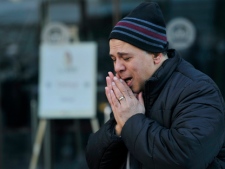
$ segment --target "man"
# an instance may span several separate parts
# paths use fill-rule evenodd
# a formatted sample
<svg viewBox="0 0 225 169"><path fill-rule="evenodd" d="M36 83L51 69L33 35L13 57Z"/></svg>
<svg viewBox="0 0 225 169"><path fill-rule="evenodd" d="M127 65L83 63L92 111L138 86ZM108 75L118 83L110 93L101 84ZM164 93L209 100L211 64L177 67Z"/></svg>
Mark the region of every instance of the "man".
<svg viewBox="0 0 225 169"><path fill-rule="evenodd" d="M155 3L144 2L137 7L127 16L117 23L110 35L110 57L112 58L116 75L114 75L111 71L106 79L107 84L105 92L113 112L108 122L103 125L100 130L90 136L87 146L86 153L87 162L90 169L182 169L186 168L195 169L225 169L225 108L223 99L217 86L208 76L197 70L190 64L180 57L176 51L172 49L167 49L168 44L166 36L166 31L164 19L159 6Z"/></svg>

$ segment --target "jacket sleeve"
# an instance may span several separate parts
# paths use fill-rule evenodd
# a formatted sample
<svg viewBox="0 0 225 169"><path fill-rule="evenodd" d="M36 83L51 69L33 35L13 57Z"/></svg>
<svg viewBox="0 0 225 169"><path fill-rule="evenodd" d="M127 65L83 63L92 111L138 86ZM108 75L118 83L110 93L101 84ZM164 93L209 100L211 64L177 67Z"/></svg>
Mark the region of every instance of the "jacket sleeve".
<svg viewBox="0 0 225 169"><path fill-rule="evenodd" d="M161 124L154 120L149 118L142 114L132 116L125 124L122 130L122 134L121 135L124 142L128 149L136 159L148 168L152 168L163 169L168 168L179 169L183 168L200 169L206 169L216 157L222 146L224 141L225 122L224 117L224 103L219 91L215 86L207 84L207 82L200 82L198 83L192 84L185 88L180 94L176 105L172 111L170 128L166 128Z"/></svg>
<svg viewBox="0 0 225 169"><path fill-rule="evenodd" d="M103 125L96 133L90 135L86 148L86 158L89 169L119 169L123 165L126 160L127 150L122 139L114 134L114 128L116 123L112 115L110 119L110 120Z"/></svg>

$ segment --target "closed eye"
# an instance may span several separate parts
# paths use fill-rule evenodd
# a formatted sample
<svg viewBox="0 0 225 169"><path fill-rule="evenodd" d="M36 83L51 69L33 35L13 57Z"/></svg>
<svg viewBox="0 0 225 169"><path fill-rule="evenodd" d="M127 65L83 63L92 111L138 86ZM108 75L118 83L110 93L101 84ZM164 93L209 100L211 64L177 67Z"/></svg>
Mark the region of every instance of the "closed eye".
<svg viewBox="0 0 225 169"><path fill-rule="evenodd" d="M128 58L122 58L126 61L130 60L130 57L126 57Z"/></svg>
<svg viewBox="0 0 225 169"><path fill-rule="evenodd" d="M112 56L111 57L112 61L115 62L116 60L116 58Z"/></svg>

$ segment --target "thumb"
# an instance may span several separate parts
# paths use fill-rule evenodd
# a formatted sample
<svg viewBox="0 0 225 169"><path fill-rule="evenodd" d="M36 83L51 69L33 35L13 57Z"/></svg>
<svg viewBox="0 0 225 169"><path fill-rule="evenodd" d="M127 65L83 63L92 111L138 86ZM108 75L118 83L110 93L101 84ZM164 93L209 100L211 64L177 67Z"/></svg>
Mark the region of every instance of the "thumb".
<svg viewBox="0 0 225 169"><path fill-rule="evenodd" d="M138 97L137 97L139 101L142 105L144 105L143 94L141 91L138 95Z"/></svg>

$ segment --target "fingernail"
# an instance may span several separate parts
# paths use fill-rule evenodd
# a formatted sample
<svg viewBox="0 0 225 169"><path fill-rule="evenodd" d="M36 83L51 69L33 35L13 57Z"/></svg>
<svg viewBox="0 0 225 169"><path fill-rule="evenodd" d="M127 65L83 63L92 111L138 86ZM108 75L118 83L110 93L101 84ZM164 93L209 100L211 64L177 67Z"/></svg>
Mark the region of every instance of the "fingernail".
<svg viewBox="0 0 225 169"><path fill-rule="evenodd" d="M112 85L115 85L115 82L112 82Z"/></svg>
<svg viewBox="0 0 225 169"><path fill-rule="evenodd" d="M120 79L121 82L124 82L122 81L124 80Z"/></svg>
<svg viewBox="0 0 225 169"><path fill-rule="evenodd" d="M118 79L115 75L113 79L116 80Z"/></svg>

